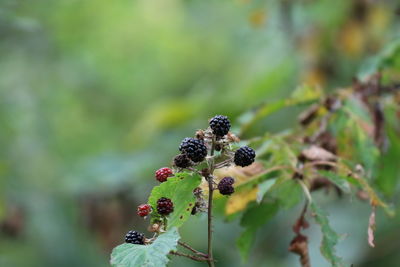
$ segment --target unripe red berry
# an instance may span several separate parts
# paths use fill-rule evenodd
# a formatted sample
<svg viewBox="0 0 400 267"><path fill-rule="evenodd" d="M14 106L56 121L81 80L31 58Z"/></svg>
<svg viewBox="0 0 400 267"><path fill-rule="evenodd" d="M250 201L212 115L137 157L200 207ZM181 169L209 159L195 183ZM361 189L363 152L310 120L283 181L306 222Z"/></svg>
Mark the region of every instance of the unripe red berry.
<svg viewBox="0 0 400 267"><path fill-rule="evenodd" d="M148 204L142 204L138 206L137 210L137 214L142 217L148 216L151 213L152 209L150 205Z"/></svg>
<svg viewBox="0 0 400 267"><path fill-rule="evenodd" d="M155 172L155 176L158 181L161 182L165 182L168 178L168 177L172 176L173 172L170 168L164 167L165 168L161 168Z"/></svg>

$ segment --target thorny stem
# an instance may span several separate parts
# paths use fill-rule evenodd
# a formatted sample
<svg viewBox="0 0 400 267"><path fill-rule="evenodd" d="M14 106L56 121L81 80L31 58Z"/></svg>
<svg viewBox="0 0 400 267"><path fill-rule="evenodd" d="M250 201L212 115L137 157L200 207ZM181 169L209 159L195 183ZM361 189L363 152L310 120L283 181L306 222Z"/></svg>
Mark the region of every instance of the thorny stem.
<svg viewBox="0 0 400 267"><path fill-rule="evenodd" d="M213 155L214 157L215 144L216 140L214 135L212 139L212 144L210 153L211 159L209 163L209 168L208 183L209 188L208 209L208 248L207 253L208 255L207 260L208 264L210 267L214 267L214 262L212 248L212 213L213 191L214 189L213 184L213 180L214 164L214 160Z"/></svg>
<svg viewBox="0 0 400 267"><path fill-rule="evenodd" d="M170 253L171 255L180 256L186 257L196 261L208 261L208 258L200 257L188 254L175 251L171 251Z"/></svg>

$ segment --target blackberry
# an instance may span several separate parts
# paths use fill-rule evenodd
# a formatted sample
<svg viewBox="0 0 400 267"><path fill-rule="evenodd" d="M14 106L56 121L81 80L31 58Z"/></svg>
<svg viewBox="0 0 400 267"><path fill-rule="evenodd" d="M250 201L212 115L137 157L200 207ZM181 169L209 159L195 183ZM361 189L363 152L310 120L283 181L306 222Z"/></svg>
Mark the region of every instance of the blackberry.
<svg viewBox="0 0 400 267"><path fill-rule="evenodd" d="M247 146L243 146L236 151L234 157L234 162L236 165L244 167L250 165L254 162L255 158L256 155L254 150L251 148Z"/></svg>
<svg viewBox="0 0 400 267"><path fill-rule="evenodd" d="M137 214L142 217L144 217L150 214L152 210L151 206L148 204L142 204L138 206L137 210Z"/></svg>
<svg viewBox="0 0 400 267"><path fill-rule="evenodd" d="M128 232L125 237L125 242L128 243L142 245L144 245L144 234L143 234L132 230Z"/></svg>
<svg viewBox="0 0 400 267"><path fill-rule="evenodd" d="M165 182L168 178L169 177L173 174L173 172L170 168L164 167L165 168L161 168L155 172L155 176L158 181L161 182Z"/></svg>
<svg viewBox="0 0 400 267"><path fill-rule="evenodd" d="M207 154L207 148L202 140L200 140L193 138L184 138L182 142L179 147L179 149L182 153L187 155L189 159L190 159L195 162L199 162L203 161Z"/></svg>
<svg viewBox="0 0 400 267"><path fill-rule="evenodd" d="M222 137L228 133L231 127L229 119L225 116L221 115L217 115L211 119L209 123L210 127L213 131L213 133L219 137Z"/></svg>
<svg viewBox="0 0 400 267"><path fill-rule="evenodd" d="M159 199L158 198L157 205L157 210L160 215L168 215L174 211L174 207L172 202L171 199L170 199L163 197Z"/></svg>
<svg viewBox="0 0 400 267"><path fill-rule="evenodd" d="M174 161L174 165L177 167L182 168L186 168L191 166L192 165L190 160L186 154L180 154L176 156L175 155Z"/></svg>
<svg viewBox="0 0 400 267"><path fill-rule="evenodd" d="M219 192L223 195L231 195L233 192L234 194L234 189L233 185L234 183L234 179L231 177L224 177L218 184L218 188Z"/></svg>

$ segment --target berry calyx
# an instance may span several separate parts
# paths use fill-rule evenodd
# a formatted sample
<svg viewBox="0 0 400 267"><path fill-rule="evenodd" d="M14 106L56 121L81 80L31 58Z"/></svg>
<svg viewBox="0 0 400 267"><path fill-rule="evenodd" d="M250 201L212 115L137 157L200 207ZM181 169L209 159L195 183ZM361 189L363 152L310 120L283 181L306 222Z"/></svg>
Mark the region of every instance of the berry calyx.
<svg viewBox="0 0 400 267"><path fill-rule="evenodd" d="M223 195L231 195L233 192L234 194L234 189L233 185L235 181L234 180L232 177L224 177L218 184L218 188L219 192Z"/></svg>
<svg viewBox="0 0 400 267"><path fill-rule="evenodd" d="M163 197L159 199L158 198L157 205L157 210L160 215L164 215L164 216L168 215L174 211L174 207L172 202L171 199Z"/></svg>
<svg viewBox="0 0 400 267"><path fill-rule="evenodd" d="M137 213L140 217L144 217L149 215L151 213L152 209L150 205L148 204L142 204L140 205L139 205L137 209Z"/></svg>
<svg viewBox="0 0 400 267"><path fill-rule="evenodd" d="M165 168L161 168L155 172L155 176L158 181L161 182L165 182L168 178L168 177L172 176L173 172L170 168L164 167Z"/></svg>
<svg viewBox="0 0 400 267"><path fill-rule="evenodd" d="M142 245L144 245L144 234L131 230L126 234L125 238L125 242L128 243Z"/></svg>
<svg viewBox="0 0 400 267"><path fill-rule="evenodd" d="M188 158L195 162L200 162L204 160L207 154L207 148L202 140L200 140L193 138L184 138L179 147L179 149L182 153L187 155Z"/></svg>
<svg viewBox="0 0 400 267"><path fill-rule="evenodd" d="M236 151L234 157L234 163L239 166L245 167L250 165L254 162L255 158L256 155L254 150L251 148L247 146L243 146Z"/></svg>
<svg viewBox="0 0 400 267"><path fill-rule="evenodd" d="M217 115L211 119L209 123L210 127L213 131L214 134L219 137L222 137L228 133L231 127L229 119L225 116L221 115Z"/></svg>
<svg viewBox="0 0 400 267"><path fill-rule="evenodd" d="M191 166L192 164L190 160L186 154L180 154L176 156L175 155L174 162L174 166L181 168L187 168Z"/></svg>

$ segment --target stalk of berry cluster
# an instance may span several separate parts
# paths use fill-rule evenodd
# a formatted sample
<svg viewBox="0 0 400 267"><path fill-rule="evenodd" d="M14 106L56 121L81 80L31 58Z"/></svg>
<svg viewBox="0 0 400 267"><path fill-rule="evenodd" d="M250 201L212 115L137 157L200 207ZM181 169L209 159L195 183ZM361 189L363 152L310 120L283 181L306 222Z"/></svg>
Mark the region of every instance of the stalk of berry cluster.
<svg viewBox="0 0 400 267"><path fill-rule="evenodd" d="M212 218L213 220L212 213L213 193L214 189L213 180L214 165L214 160L213 155L214 157L215 143L215 136L213 136L212 140L212 144L210 154L209 169L208 180L209 193L208 204L208 253L208 264L210 267L215 265L214 264L213 254L212 247L212 236L213 232L212 227Z"/></svg>

